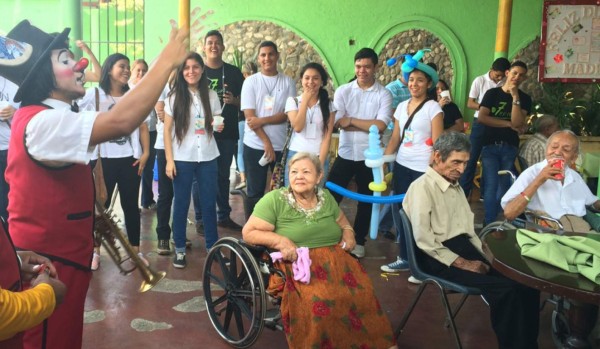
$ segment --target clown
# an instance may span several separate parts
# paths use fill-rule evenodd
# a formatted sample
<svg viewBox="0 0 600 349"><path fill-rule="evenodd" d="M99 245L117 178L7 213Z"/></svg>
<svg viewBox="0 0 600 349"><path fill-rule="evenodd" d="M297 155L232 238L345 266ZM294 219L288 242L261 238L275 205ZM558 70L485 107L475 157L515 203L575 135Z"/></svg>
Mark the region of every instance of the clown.
<svg viewBox="0 0 600 349"><path fill-rule="evenodd" d="M23 49L17 60L0 59L0 75L20 86L13 100L22 102L14 117L6 177L11 189L9 195L9 223L11 237L17 249L32 250L52 260L60 278L67 286L68 292L64 302L45 323L25 333L23 343L25 348L80 348L82 344L84 302L91 277L90 264L93 244L92 238L94 203L94 190L91 168L87 165L97 144L129 134L142 123L153 107L167 81L170 71L181 63L186 54L187 42L187 30L172 30L168 44L158 57L155 66L138 86L109 111L100 113L92 111L78 113L71 110L71 103L85 94L84 62L78 63L67 46L69 27L58 34L50 35L33 26L27 21L22 21L7 35L9 39L19 42Z"/></svg>

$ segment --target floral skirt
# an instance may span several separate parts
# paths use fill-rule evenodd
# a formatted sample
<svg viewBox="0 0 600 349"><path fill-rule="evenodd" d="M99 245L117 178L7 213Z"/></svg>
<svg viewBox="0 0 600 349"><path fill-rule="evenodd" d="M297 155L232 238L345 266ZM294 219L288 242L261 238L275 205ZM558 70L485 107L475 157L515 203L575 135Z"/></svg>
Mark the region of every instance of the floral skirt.
<svg viewBox="0 0 600 349"><path fill-rule="evenodd" d="M284 328L289 348L315 349L326 348L358 348L362 349L389 348L395 344L390 323L375 296L371 281L361 264L337 245L310 249L311 267L311 279L309 285L294 280L291 263L278 262L276 266L286 274L286 281L275 275L271 277L268 292L282 298L281 311Z"/></svg>

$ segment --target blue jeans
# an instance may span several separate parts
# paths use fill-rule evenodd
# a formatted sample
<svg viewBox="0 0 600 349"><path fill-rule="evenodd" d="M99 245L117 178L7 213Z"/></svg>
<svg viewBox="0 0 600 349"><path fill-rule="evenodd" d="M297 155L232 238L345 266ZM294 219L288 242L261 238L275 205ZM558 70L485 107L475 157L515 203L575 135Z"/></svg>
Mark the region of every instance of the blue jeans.
<svg viewBox="0 0 600 349"><path fill-rule="evenodd" d="M518 148L503 142L502 143L489 145L484 146L481 153L483 170L483 177L486 183L484 194L484 207L485 211L484 226L495 221L499 212L501 211L500 202L501 198L506 192L510 186L510 180L509 176L499 176L497 171L504 170L511 170L518 152Z"/></svg>
<svg viewBox="0 0 600 349"><path fill-rule="evenodd" d="M401 194L406 193L411 183L424 174L425 173L412 170L394 161L393 176L393 187L394 193ZM399 255L400 258L406 261L408 260L407 252L406 241L401 224L396 224L397 242L400 242ZM401 207L401 203L397 204L393 204L392 209L397 210Z"/></svg>
<svg viewBox="0 0 600 349"><path fill-rule="evenodd" d="M5 179L4 174L6 170L7 164L7 158L8 150L0 150L0 216L6 220L4 221L8 221L8 214L7 210L8 202L8 195L9 187Z"/></svg>
<svg viewBox="0 0 600 349"><path fill-rule="evenodd" d="M192 179L195 178L198 184L199 194L199 199L204 225L206 249L210 249L218 239L216 209L217 183L217 159L203 162L195 162L175 161L175 165L177 174L173 182L174 195L173 212L173 236L175 243L175 249L177 253L185 253L185 241L186 237L187 215L189 208L192 191Z"/></svg>
<svg viewBox="0 0 600 349"><path fill-rule="evenodd" d="M244 144L243 142L245 126L246 122L244 121L240 121L238 122L239 134L238 146L237 159L237 164L238 170L240 173L244 173L245 171L243 156Z"/></svg>
<svg viewBox="0 0 600 349"><path fill-rule="evenodd" d="M231 165L233 157L237 144L237 140L227 139L222 139L217 141L217 145L219 150L220 155L217 159L218 176L217 181L218 188L217 191L217 218L218 222L226 220L230 215L232 209L229 203L229 190L230 182L229 178ZM192 183L193 199L195 215L195 221L198 223L203 221L202 217L199 186L198 187L197 183L195 178Z"/></svg>
<svg viewBox="0 0 600 349"><path fill-rule="evenodd" d="M479 123L476 118L473 119L472 128L470 136L471 149L470 156L466 169L460 179L459 183L463 189L468 198L473 186L473 182L478 161L481 154L485 127L484 125ZM480 192L484 194L484 184L485 180L483 175L480 184Z"/></svg>
<svg viewBox="0 0 600 349"><path fill-rule="evenodd" d="M289 166L290 160L297 152L292 150L288 150L286 164L284 172L284 178L285 186L289 188ZM319 184L322 188L323 186L326 178L325 178L328 173L329 165L329 157L328 157L324 164L322 171L323 175L323 179L322 180Z"/></svg>

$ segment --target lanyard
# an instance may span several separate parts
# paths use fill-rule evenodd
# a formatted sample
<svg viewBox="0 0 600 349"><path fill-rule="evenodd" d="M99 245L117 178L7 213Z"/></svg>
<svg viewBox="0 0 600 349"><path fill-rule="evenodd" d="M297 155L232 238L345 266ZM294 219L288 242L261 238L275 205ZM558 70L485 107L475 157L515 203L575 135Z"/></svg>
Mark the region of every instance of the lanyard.
<svg viewBox="0 0 600 349"><path fill-rule="evenodd" d="M278 73L274 84L272 88L269 91L268 85L267 85L265 77L264 77L261 72L261 79L265 87L268 92L268 96L272 96L272 93L276 87L278 83L279 79L279 73Z"/></svg>

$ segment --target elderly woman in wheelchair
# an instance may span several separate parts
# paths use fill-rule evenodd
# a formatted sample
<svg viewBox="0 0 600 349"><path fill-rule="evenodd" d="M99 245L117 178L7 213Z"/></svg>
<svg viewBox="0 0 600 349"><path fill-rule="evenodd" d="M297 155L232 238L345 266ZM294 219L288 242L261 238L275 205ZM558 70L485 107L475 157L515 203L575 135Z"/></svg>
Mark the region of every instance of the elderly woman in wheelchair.
<svg viewBox="0 0 600 349"><path fill-rule="evenodd" d="M372 284L360 263L348 253L355 246L354 231L330 193L316 186L323 176L319 158L307 153L298 153L290 161L290 189L284 188L270 192L259 201L243 230L244 241L229 237L221 238L208 253L204 269L203 286L208 316L220 336L235 348L247 348L254 344L264 327L284 330L290 348L333 347L345 348L358 347L381 348L396 348L390 324L374 295Z"/></svg>
<svg viewBox="0 0 600 349"><path fill-rule="evenodd" d="M505 216L509 221L513 220L523 213L526 209L552 218L551 219L535 218L536 223L559 220L560 224L551 224L551 228L558 229L563 228L567 231L587 232L593 229L585 219L587 206L592 210L600 210L600 200L592 193L578 173L571 168L579 152L579 140L570 130L564 130L553 133L548 140L546 148L546 159L526 169L516 180L504 196L501 201Z"/></svg>
<svg viewBox="0 0 600 349"><path fill-rule="evenodd" d="M273 265L285 275L271 274L269 292L281 298L280 308L284 331L290 348L304 348L321 347L325 344L341 348L361 347L365 345L371 348L396 348L390 323L375 297L371 281L359 262L348 253L355 246L354 231L330 192L317 186L323 175L320 161L316 156L306 153L298 153L290 161L289 171L290 187L271 191L259 201L242 232L244 240L249 244L266 246L270 250L278 252L270 255L280 259Z"/></svg>

